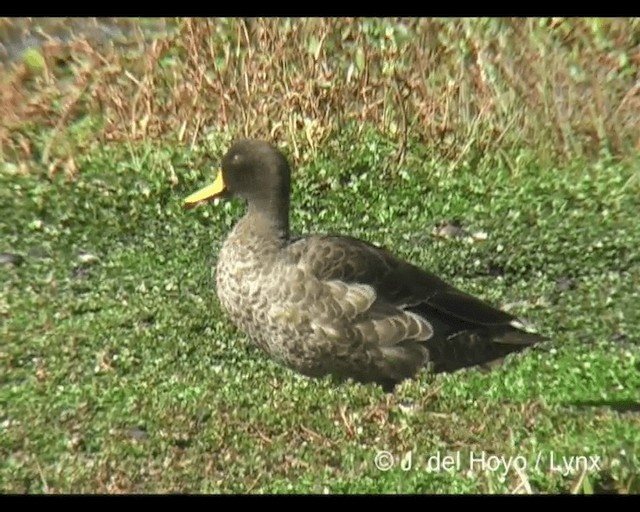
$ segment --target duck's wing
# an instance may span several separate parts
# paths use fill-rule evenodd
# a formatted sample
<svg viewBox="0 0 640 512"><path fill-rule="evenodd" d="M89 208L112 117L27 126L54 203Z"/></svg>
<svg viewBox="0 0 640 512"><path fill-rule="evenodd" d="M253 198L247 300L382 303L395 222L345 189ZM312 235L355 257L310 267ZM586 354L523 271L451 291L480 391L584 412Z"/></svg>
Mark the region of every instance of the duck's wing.
<svg viewBox="0 0 640 512"><path fill-rule="evenodd" d="M518 318L452 286L437 276L399 258L385 249L352 237L327 235L302 238L292 242L287 250L291 261L323 281L341 282L347 285L365 285L375 292L376 302L381 311L401 311L426 322L432 333L426 343L436 370L453 371L462 367L488 364L510 353L544 340L539 334L526 332L522 323Z"/></svg>
<svg viewBox="0 0 640 512"><path fill-rule="evenodd" d="M399 258L387 250L361 240L344 236L332 236L328 235L302 238L293 242L288 249L290 257L299 265L312 272L320 280L338 280L348 283L366 284L373 287L379 299L398 307L406 309L426 305L452 321L458 320L462 322L486 326L511 324L518 321L516 317L501 310L474 296L457 289L437 276Z"/></svg>

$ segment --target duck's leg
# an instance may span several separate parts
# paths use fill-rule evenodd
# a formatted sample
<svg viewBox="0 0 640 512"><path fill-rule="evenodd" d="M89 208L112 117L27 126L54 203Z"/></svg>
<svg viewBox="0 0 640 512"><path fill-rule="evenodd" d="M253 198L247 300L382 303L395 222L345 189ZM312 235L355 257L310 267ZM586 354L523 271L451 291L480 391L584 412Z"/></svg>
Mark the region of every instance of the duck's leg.
<svg viewBox="0 0 640 512"><path fill-rule="evenodd" d="M378 383L382 388L385 393L389 394L393 394L398 383L397 381L391 380L383 380Z"/></svg>

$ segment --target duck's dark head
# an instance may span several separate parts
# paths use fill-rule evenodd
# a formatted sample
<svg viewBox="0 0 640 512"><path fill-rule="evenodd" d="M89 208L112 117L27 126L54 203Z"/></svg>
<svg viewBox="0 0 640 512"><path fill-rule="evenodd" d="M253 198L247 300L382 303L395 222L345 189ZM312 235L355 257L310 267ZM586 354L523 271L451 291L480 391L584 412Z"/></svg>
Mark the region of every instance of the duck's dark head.
<svg viewBox="0 0 640 512"><path fill-rule="evenodd" d="M250 205L258 207L267 206L270 202L288 200L290 192L290 168L285 156L274 146L264 141L248 139L239 141L233 144L222 159L221 168L213 184L203 188L185 199L185 206L194 206L200 203L217 198L236 196L245 199Z"/></svg>
<svg viewBox="0 0 640 512"><path fill-rule="evenodd" d="M288 222L290 187L290 167L284 155L274 146L264 141L247 139L235 142L223 157L220 169L214 183L196 192L185 199L185 206L189 207L218 198L240 197L249 203L249 214L267 219L283 233L288 233Z"/></svg>

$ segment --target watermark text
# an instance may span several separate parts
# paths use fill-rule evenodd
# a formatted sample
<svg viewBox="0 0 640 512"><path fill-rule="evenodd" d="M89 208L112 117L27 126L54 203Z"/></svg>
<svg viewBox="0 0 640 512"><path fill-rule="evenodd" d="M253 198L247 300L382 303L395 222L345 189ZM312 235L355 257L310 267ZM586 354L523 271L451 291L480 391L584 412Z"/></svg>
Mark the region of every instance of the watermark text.
<svg viewBox="0 0 640 512"><path fill-rule="evenodd" d="M464 451L444 452L438 451L434 453L421 455L411 451L400 454L395 454L389 451L383 450L375 453L374 462L376 468L381 471L397 470L406 471L418 470L429 472L460 472L464 471L497 473L501 476L505 476L514 470L522 472L531 470L556 473L567 476L584 472L595 472L601 469L601 457L597 455L563 454L553 451L540 451L532 454L522 455L501 455L484 451Z"/></svg>

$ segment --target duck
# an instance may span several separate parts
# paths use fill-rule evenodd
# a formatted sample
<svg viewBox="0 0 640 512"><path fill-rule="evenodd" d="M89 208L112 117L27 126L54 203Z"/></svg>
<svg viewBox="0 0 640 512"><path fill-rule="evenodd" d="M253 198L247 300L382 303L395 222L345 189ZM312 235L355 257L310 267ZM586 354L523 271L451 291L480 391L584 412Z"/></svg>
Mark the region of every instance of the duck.
<svg viewBox="0 0 640 512"><path fill-rule="evenodd" d="M206 203L235 198L244 200L244 214L229 232L219 251L214 278L217 296L225 316L267 357L301 376L318 379L329 377L336 381L378 385L390 393L403 381L415 379L422 370L435 374L450 373L467 368L491 368L512 353L522 351L547 339L525 325L522 320L456 287L429 271L399 257L386 248L348 235L327 233L292 236L290 229L291 166L283 152L269 141L254 139L241 139L232 144L222 158L220 168L214 181L184 199L184 207L191 208Z"/></svg>

